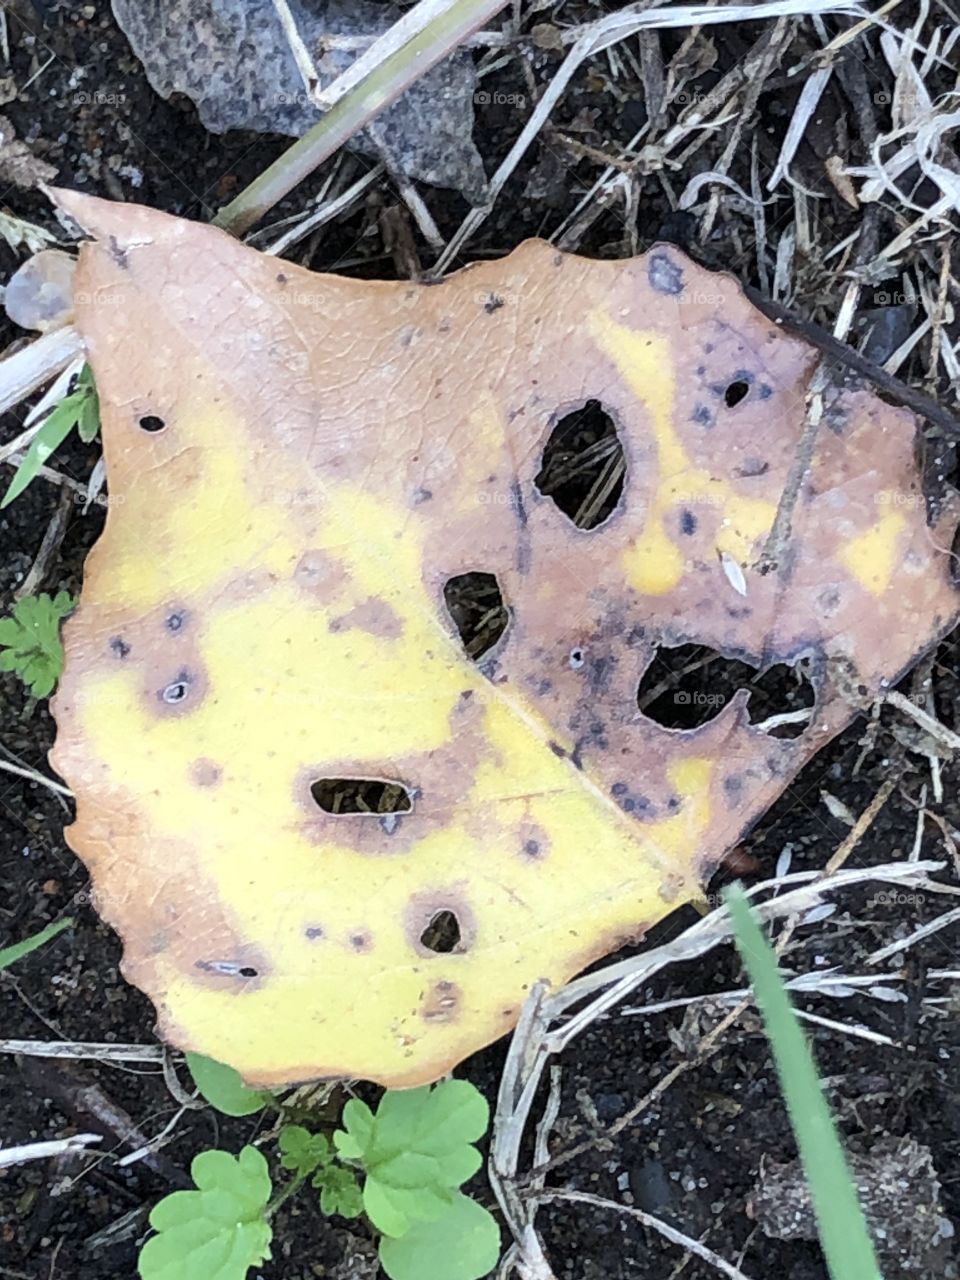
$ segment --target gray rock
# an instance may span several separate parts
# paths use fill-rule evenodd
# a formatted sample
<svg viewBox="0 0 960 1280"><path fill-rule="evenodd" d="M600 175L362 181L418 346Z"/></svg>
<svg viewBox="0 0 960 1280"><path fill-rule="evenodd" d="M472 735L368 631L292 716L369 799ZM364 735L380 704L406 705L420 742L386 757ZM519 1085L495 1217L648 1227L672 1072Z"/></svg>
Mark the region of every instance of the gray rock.
<svg viewBox="0 0 960 1280"><path fill-rule="evenodd" d="M885 1138L876 1143L868 1154L848 1153L848 1161L859 1190L860 1199L885 1280L957 1276L953 1253L953 1227L940 1205L940 1186L929 1149L908 1138ZM751 1204L752 1215L766 1236L782 1239L817 1239L817 1226L807 1185L798 1159L782 1165L765 1161Z"/></svg>
<svg viewBox="0 0 960 1280"><path fill-rule="evenodd" d="M216 134L234 129L302 136L321 116L308 97L276 12L270 0L112 0L114 13L155 90L166 99L177 91L191 98L205 127ZM470 54L462 51L444 60L420 79L375 121L387 144L394 164L408 177L461 191L472 203L482 199L487 177L472 138L476 76ZM360 0L291 0L290 8L306 48L315 54L320 37L330 35L377 36L401 15L399 7ZM331 51L316 62L323 85L328 84L354 60L355 52ZM347 145L365 155L378 154L366 129Z"/></svg>

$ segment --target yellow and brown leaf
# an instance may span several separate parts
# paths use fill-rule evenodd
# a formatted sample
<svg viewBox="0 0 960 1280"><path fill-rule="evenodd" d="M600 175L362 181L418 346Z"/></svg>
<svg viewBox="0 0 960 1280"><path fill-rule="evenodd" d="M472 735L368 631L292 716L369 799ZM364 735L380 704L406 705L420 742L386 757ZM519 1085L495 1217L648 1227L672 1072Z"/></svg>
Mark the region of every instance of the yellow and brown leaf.
<svg viewBox="0 0 960 1280"><path fill-rule="evenodd" d="M730 279L709 275L667 245L632 260L594 263L530 241L502 261L473 267L433 287L321 276L261 254L206 226L62 192L59 200L95 237L81 250L77 314L100 390L110 501L105 532L90 557L79 611L67 626L54 764L78 795L69 841L91 870L102 914L124 936L126 975L155 1000L167 1039L232 1064L254 1085L345 1074L401 1087L431 1080L512 1027L533 982L563 980L698 894L702 878L854 711L840 690L878 691L953 623L958 602L948 572L956 505L928 529L913 460L914 418L862 390L833 390L778 572L754 570L795 455L816 353L757 314ZM815 716L797 739L778 739L751 724L744 692L697 731L667 730L639 711L636 689L658 646L696 642L760 666L809 658L817 691ZM580 529L536 483L555 423L595 399L616 425L627 467L621 496L608 518ZM493 575L507 611L502 637L477 662L468 655L448 608L449 584L471 574ZM323 803L323 779L367 779L393 785L406 804L394 812L333 812ZM443 949L429 935L437 918L456 923Z"/></svg>

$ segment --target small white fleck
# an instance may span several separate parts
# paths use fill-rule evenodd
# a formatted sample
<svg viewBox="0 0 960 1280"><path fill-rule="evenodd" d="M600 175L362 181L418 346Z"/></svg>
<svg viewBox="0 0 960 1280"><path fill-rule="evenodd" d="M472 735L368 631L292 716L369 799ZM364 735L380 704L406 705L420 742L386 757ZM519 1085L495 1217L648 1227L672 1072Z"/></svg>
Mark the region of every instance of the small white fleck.
<svg viewBox="0 0 960 1280"><path fill-rule="evenodd" d="M719 555L722 568L727 579L732 588L740 595L744 597L747 595L747 584L741 565L728 553L722 550Z"/></svg>

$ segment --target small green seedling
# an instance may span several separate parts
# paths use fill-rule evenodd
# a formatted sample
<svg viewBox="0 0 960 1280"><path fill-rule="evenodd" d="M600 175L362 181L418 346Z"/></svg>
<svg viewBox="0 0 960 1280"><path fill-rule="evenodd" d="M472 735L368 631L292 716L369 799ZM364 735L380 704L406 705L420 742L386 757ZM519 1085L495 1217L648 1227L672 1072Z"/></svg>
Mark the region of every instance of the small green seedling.
<svg viewBox="0 0 960 1280"><path fill-rule="evenodd" d="M96 436L100 421L98 397L90 366L85 363L77 376L74 389L61 399L48 414L30 444L14 475L0 504L0 510L13 502L39 474L40 469L75 427L83 443L90 443Z"/></svg>
<svg viewBox="0 0 960 1280"><path fill-rule="evenodd" d="M312 1186L320 1191L320 1208L325 1215L337 1214L348 1219L357 1218L363 1210L363 1201L355 1172L337 1163L336 1156L329 1140L325 1135L312 1133L299 1125L288 1125L280 1132L281 1166L296 1173L299 1182L312 1176Z"/></svg>
<svg viewBox="0 0 960 1280"><path fill-rule="evenodd" d="M241 1117L255 1113L274 1101L273 1095L268 1092L253 1090L244 1085L239 1073L233 1068L198 1053L186 1053L187 1064L196 1085L204 1099L217 1110L230 1117Z"/></svg>
<svg viewBox="0 0 960 1280"><path fill-rule="evenodd" d="M74 608L73 596L62 590L54 598L45 593L35 597L26 597L15 604L11 616L0 620L0 671L15 671L37 699L47 697L53 689L63 669L63 650L59 632L60 621Z"/></svg>
<svg viewBox="0 0 960 1280"><path fill-rule="evenodd" d="M756 1001L762 1013L812 1199L822 1248L832 1280L882 1280L853 1180L817 1072L814 1058L779 974L776 957L739 885L726 890L725 897L734 926L738 949L753 986Z"/></svg>
<svg viewBox="0 0 960 1280"><path fill-rule="evenodd" d="M437 1280L478 1280L494 1267L499 1255L499 1230L492 1215L458 1190L479 1169L483 1159L473 1143L483 1136L489 1122L489 1105L476 1088L467 1081L448 1080L432 1088L386 1092L375 1114L359 1099L349 1101L343 1111L344 1128L334 1133L334 1143L341 1158L360 1167L364 1173L363 1206L369 1220L383 1235L380 1246L380 1261L391 1280L421 1280L425 1275Z"/></svg>
<svg viewBox="0 0 960 1280"><path fill-rule="evenodd" d="M191 1174L198 1190L173 1192L158 1203L150 1214L150 1224L157 1233L145 1245L139 1256L139 1273L143 1280L244 1280L249 1268L269 1259L272 1230L266 1214L272 1187L266 1159L257 1149L246 1145L237 1158L224 1151L212 1150L201 1153L192 1161Z"/></svg>
<svg viewBox="0 0 960 1280"><path fill-rule="evenodd" d="M47 926L34 935L8 947L0 949L0 971L8 967L44 945L74 924L73 918L66 918Z"/></svg>
<svg viewBox="0 0 960 1280"><path fill-rule="evenodd" d="M343 1127L330 1138L295 1124L283 1125L278 1138L281 1166L295 1176L272 1200L270 1174L263 1155L247 1146L237 1160L221 1150L198 1155L191 1168L198 1191L173 1193L155 1206L150 1221L157 1232L140 1252L139 1273L143 1280L244 1280L249 1268L269 1258L272 1214L309 1180L325 1214L354 1218L365 1212L371 1224L382 1233L379 1260L391 1280L479 1280L496 1266L501 1242L493 1215L458 1189L483 1163L474 1143L483 1136L489 1121L488 1104L469 1082L449 1080L434 1087L384 1094L375 1112L355 1098L343 1109ZM200 1055L188 1054L189 1067L204 1098L227 1115L243 1116L277 1101L272 1094L246 1089L235 1070Z"/></svg>

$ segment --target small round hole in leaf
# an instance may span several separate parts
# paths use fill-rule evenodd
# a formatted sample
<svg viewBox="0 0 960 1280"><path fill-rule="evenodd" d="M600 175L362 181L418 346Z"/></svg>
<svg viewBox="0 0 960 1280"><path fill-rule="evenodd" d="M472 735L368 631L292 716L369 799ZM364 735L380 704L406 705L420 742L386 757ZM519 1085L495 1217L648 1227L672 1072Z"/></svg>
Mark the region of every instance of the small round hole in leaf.
<svg viewBox="0 0 960 1280"><path fill-rule="evenodd" d="M461 940L461 933L458 918L452 910L444 909L435 914L427 925L420 937L421 945L430 951L440 954L448 954L459 948Z"/></svg>
<svg viewBox="0 0 960 1280"><path fill-rule="evenodd" d="M626 467L622 445L613 420L598 400L588 400L582 407L563 416L555 425L545 447L540 470L534 481L540 494L551 498L576 527L583 530L594 529L608 519L618 505L623 491Z"/></svg>
<svg viewBox="0 0 960 1280"><path fill-rule="evenodd" d="M731 382L726 388L724 392L724 402L728 408L734 408L744 400L749 393L750 388L749 383L742 379L738 379Z"/></svg>
<svg viewBox="0 0 960 1280"><path fill-rule="evenodd" d="M166 422L161 418L155 415L144 415L139 420L139 426L143 431L153 434L161 431L166 427Z"/></svg>

